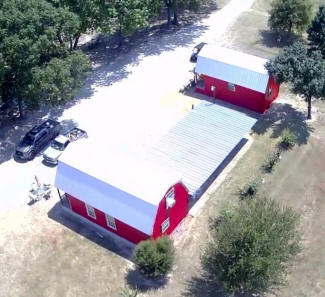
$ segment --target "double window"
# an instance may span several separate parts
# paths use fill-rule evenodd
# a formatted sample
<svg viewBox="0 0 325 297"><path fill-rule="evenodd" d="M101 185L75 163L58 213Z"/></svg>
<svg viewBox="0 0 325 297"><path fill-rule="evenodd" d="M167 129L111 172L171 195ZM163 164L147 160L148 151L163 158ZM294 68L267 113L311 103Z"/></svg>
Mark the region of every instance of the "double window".
<svg viewBox="0 0 325 297"><path fill-rule="evenodd" d="M115 218L107 214L105 214L106 222L107 226L115 230L117 229L116 225ZM94 219L96 219L96 214L95 209L91 206L87 204L85 204L88 216Z"/></svg>

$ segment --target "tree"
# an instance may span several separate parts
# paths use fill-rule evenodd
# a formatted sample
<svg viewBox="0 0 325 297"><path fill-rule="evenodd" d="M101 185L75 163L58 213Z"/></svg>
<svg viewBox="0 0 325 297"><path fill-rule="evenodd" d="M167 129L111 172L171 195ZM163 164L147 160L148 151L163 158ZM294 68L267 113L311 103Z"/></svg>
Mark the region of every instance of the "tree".
<svg viewBox="0 0 325 297"><path fill-rule="evenodd" d="M167 274L172 268L174 261L174 249L172 241L169 237L164 236L155 240L151 239L140 242L135 249L133 258L136 265L140 272L146 276L154 278L157 277L166 276Z"/></svg>
<svg viewBox="0 0 325 297"><path fill-rule="evenodd" d="M307 118L311 120L311 112L312 98L319 99L323 99L325 92L325 64L320 51L309 51L302 43L298 42L293 45L283 50L277 57L266 64L266 67L270 74L274 76L277 82L282 83L286 82L290 84L294 93L302 96L308 102L308 113Z"/></svg>
<svg viewBox="0 0 325 297"><path fill-rule="evenodd" d="M33 68L32 73L32 81L28 86L32 100L29 105L38 105L39 102L52 104L52 105L65 103L73 98L76 90L80 87L90 68L90 64L89 61L81 51L75 51L71 54L64 58L53 58L46 66Z"/></svg>
<svg viewBox="0 0 325 297"><path fill-rule="evenodd" d="M123 35L129 36L137 30L147 26L149 21L149 14L148 1L138 0L115 0L114 7L114 14L118 25L119 45L121 45Z"/></svg>
<svg viewBox="0 0 325 297"><path fill-rule="evenodd" d="M321 6L318 11L315 17L307 30L309 43L311 47L311 48L316 49L322 52L324 58L325 56L325 7Z"/></svg>
<svg viewBox="0 0 325 297"><path fill-rule="evenodd" d="M54 64L58 64L62 58L61 66L66 68L59 71L70 71L68 62L76 55L69 57L69 48L71 51L71 45L67 47L65 42L70 40L76 29L77 20L72 13L63 8L59 9L55 7L45 0L3 0L1 4L0 25L0 54L2 58L3 69L2 82L0 85L0 96L4 102L16 99L21 108L22 101L32 106L38 106L44 97L42 96L35 96L36 73L43 73L43 80L45 74L51 74L46 69ZM84 70L89 68L89 60L85 57L79 60ZM81 83L79 81L80 76L73 76L69 78L75 81L69 86L74 87ZM52 81L53 86L59 81L54 79ZM82 55L78 53L78 58ZM74 88L69 91L74 92ZM53 96L51 102L54 103Z"/></svg>
<svg viewBox="0 0 325 297"><path fill-rule="evenodd" d="M304 31L310 22L312 11L312 6L310 0L273 0L271 4L271 8L270 15L268 22L269 27L279 33L283 32L287 32L290 34L294 32L300 33Z"/></svg>
<svg viewBox="0 0 325 297"><path fill-rule="evenodd" d="M216 276L226 290L231 293L239 292L242 293L256 293L263 294L271 287L283 283L288 268L297 254L300 250L300 235L298 229L299 217L292 209L285 207L281 207L271 199L258 199L246 200L236 207L226 209L221 213L220 217L214 220L212 232L213 240L205 251L203 258L204 265L212 274Z"/></svg>
<svg viewBox="0 0 325 297"><path fill-rule="evenodd" d="M206 2L205 0L163 0L167 9L167 20L168 26L169 26L171 22L172 12L173 14L173 23L174 25L178 25L178 12L180 8L184 9L185 8L189 10L196 11L200 6Z"/></svg>
<svg viewBox="0 0 325 297"><path fill-rule="evenodd" d="M75 14L78 19L78 29L74 32L73 37L73 49L76 49L81 35L82 33L86 33L90 31L99 31L107 33L111 33L113 29L112 27L113 25L113 1L97 0L47 0L55 6L67 9L71 12Z"/></svg>

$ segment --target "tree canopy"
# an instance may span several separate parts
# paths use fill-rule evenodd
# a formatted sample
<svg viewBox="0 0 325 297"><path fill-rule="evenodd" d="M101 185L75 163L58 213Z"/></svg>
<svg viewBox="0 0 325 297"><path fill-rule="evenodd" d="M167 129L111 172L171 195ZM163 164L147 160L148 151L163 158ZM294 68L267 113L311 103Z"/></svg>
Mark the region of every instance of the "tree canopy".
<svg viewBox="0 0 325 297"><path fill-rule="evenodd" d="M273 0L271 4L271 8L270 15L268 22L269 27L279 33L284 32L293 33L291 32L302 33L310 23L312 12L312 5L310 0Z"/></svg>
<svg viewBox="0 0 325 297"><path fill-rule="evenodd" d="M231 293L239 292L242 293L257 293L262 294L272 287L280 284L284 281L287 269L294 258L300 250L300 235L298 231L299 216L291 209L279 206L274 200L258 198L244 201L237 207L225 209L220 216L214 221L212 232L213 240L205 252L203 259L205 266L212 274L216 276L226 290Z"/></svg>
<svg viewBox="0 0 325 297"><path fill-rule="evenodd" d="M309 50L302 42L298 42L285 49L275 58L267 63L266 67L279 83L289 83L291 86L294 93L302 96L308 103L308 111L307 118L311 120L311 110L312 98L319 99L323 99L325 92L325 64L321 52L317 50Z"/></svg>
<svg viewBox="0 0 325 297"><path fill-rule="evenodd" d="M324 58L325 56L325 7L321 6L318 11L315 17L312 21L307 31L308 35L309 45L310 43L311 48L316 49L322 52Z"/></svg>
<svg viewBox="0 0 325 297"><path fill-rule="evenodd" d="M78 21L74 14L63 8L58 9L48 2L44 0L3 0L1 4L0 25L0 62L2 82L0 88L0 96L3 101L14 100L23 101L31 105L37 106L43 101L49 100L49 92L43 89L44 85L41 84L36 80L40 73L49 74L52 66L60 61L62 69L57 73L55 79L47 82L52 84L52 89L56 88L60 91L63 91L59 81L64 72L70 73L73 81L70 91L72 94L79 84L90 65L88 59L80 53L76 53L70 56L70 49L66 43L76 31L78 25ZM76 57L83 65L75 69L82 68L83 74L70 71L76 66L73 57ZM50 101L52 103L64 100L62 98L57 101L52 97ZM38 89L38 96L35 96L35 89ZM67 96L65 100L72 96ZM49 86L45 87L49 90Z"/></svg>

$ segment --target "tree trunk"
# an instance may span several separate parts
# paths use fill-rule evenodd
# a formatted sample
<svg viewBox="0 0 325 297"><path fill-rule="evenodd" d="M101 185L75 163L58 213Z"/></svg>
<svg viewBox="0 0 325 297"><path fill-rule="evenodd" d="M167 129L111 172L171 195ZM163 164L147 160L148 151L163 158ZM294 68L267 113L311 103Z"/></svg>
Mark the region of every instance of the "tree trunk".
<svg viewBox="0 0 325 297"><path fill-rule="evenodd" d="M79 33L75 38L73 46L74 51L76 48L77 48L80 37L81 34Z"/></svg>
<svg viewBox="0 0 325 297"><path fill-rule="evenodd" d="M61 45L65 44L64 43L61 36L60 32L57 32L57 37L60 44Z"/></svg>
<svg viewBox="0 0 325 297"><path fill-rule="evenodd" d="M122 35L122 28L120 24L118 32L118 47L121 47L122 45L123 36Z"/></svg>
<svg viewBox="0 0 325 297"><path fill-rule="evenodd" d="M293 25L291 21L289 21L289 25L288 32L290 36L292 32L292 27Z"/></svg>
<svg viewBox="0 0 325 297"><path fill-rule="evenodd" d="M20 99L18 99L18 104L19 118L22 119L24 118L24 112L22 104L22 100Z"/></svg>
<svg viewBox="0 0 325 297"><path fill-rule="evenodd" d="M308 110L307 119L311 120L310 119L312 118L311 113L311 109L312 105L311 101L312 97L310 95L307 99L308 105Z"/></svg>
<svg viewBox="0 0 325 297"><path fill-rule="evenodd" d="M167 22L168 28L170 26L171 20L171 7L169 4L167 7Z"/></svg>
<svg viewBox="0 0 325 297"><path fill-rule="evenodd" d="M173 23L174 25L178 25L179 24L178 21L178 5L176 0L174 0L173 8L174 14Z"/></svg>

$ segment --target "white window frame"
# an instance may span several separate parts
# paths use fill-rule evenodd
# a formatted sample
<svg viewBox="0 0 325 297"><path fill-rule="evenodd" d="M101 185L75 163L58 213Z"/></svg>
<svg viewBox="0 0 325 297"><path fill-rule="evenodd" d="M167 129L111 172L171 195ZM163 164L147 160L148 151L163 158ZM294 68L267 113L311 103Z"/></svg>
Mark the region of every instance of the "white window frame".
<svg viewBox="0 0 325 297"><path fill-rule="evenodd" d="M175 192L174 187L170 189L170 192L169 190L165 196L165 198L171 198L175 199Z"/></svg>
<svg viewBox="0 0 325 297"><path fill-rule="evenodd" d="M165 196L166 200L166 207L167 209L171 207L175 204L176 200L175 202L175 192L174 187L170 189ZM168 199L172 199L174 200L174 204L173 205L168 207L167 200Z"/></svg>
<svg viewBox="0 0 325 297"><path fill-rule="evenodd" d="M228 82L228 83L227 87L228 85L228 90L234 92L235 92L235 84Z"/></svg>
<svg viewBox="0 0 325 297"><path fill-rule="evenodd" d="M165 233L168 229L170 226L170 221L169 216L161 225L161 229L162 233Z"/></svg>
<svg viewBox="0 0 325 297"><path fill-rule="evenodd" d="M94 207L91 206L85 203L87 214L88 216L94 219L96 219L96 213ZM92 214L91 212L93 212L93 216Z"/></svg>
<svg viewBox="0 0 325 297"><path fill-rule="evenodd" d="M107 214L105 214L105 215L107 226L115 230L117 230L116 225L116 223L115 218Z"/></svg>

